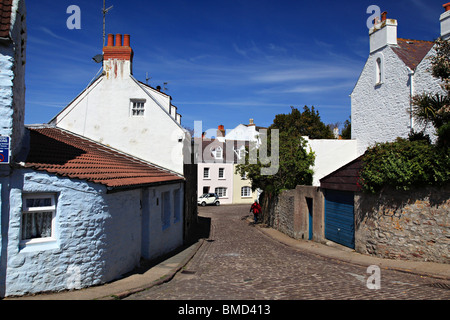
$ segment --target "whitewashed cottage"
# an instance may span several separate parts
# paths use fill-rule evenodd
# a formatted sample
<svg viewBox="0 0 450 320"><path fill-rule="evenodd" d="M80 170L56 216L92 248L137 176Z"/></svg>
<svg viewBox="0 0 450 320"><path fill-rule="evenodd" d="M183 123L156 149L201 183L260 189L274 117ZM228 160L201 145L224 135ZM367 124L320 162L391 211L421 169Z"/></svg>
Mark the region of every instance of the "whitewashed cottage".
<svg viewBox="0 0 450 320"><path fill-rule="evenodd" d="M197 211L197 171L193 161L191 149L192 143L191 135L181 124L181 117L176 106L172 104L172 97L137 80L133 75L133 63L134 53L130 41L130 35L109 34L107 44L103 49L103 73L50 121L51 124L109 146L181 175L185 178L186 186L183 196L184 200L183 213L185 226L184 235L185 240L189 241L196 223Z"/></svg>
<svg viewBox="0 0 450 320"><path fill-rule="evenodd" d="M433 42L398 38L397 33L398 23L396 19L387 19L387 14L383 12L381 20L370 31L370 54L359 78L351 94L351 102L352 138L357 140L357 155L363 154L368 147L378 142L385 142L392 141L399 137L406 138L412 130L419 131L423 129L415 120L411 112L412 108L412 97L423 92L438 92L442 90L438 79L434 78L429 70L431 65L429 57L434 54ZM444 39L448 39L450 35L450 5L446 4L444 13L440 16L441 30L441 35ZM427 131L433 139L433 132L431 128Z"/></svg>
<svg viewBox="0 0 450 320"><path fill-rule="evenodd" d="M184 190L186 183L184 176L178 172L167 169L69 131L49 124L30 127L24 126L25 92L26 7L23 0L0 0L0 139L8 138L11 143L10 153L1 148L0 169L0 298L45 292L78 289L111 281L138 266L142 258L149 259L156 258L177 248L184 243Z"/></svg>

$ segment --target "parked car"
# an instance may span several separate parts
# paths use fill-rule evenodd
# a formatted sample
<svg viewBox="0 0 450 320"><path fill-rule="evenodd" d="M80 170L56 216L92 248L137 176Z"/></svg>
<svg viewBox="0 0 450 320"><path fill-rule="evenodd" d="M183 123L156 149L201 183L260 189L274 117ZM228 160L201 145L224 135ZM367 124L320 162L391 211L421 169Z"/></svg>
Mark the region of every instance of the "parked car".
<svg viewBox="0 0 450 320"><path fill-rule="evenodd" d="M198 198L198 204L202 206L210 205L214 205L219 206L220 204L218 195L214 193L206 193L204 194Z"/></svg>

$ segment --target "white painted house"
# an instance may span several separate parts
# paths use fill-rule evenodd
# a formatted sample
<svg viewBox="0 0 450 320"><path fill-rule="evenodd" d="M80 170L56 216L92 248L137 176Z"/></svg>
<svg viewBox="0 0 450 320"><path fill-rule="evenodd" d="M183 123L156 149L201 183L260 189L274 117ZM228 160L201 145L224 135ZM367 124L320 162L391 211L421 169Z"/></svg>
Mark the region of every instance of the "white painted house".
<svg viewBox="0 0 450 320"><path fill-rule="evenodd" d="M191 136L181 125L181 116L171 102L172 98L168 95L153 88L139 81L133 77L133 51L130 45L130 35L115 35L109 34L107 46L103 48L103 73L58 114L50 121L54 125L99 142L178 173L184 174L184 163L189 163L190 158Z"/></svg>
<svg viewBox="0 0 450 320"><path fill-rule="evenodd" d="M192 141L190 133L181 126L181 117L170 96L139 81L133 75L133 63L134 53L130 43L130 35L109 34L107 45L103 49L103 73L50 121L51 124L77 134L106 145L183 176L186 182L183 198L185 199L184 206L185 228L184 233L186 241L191 235L197 218L197 171L191 153Z"/></svg>
<svg viewBox="0 0 450 320"><path fill-rule="evenodd" d="M394 140L398 137L406 138L411 130L418 131L422 130L412 115L412 97L423 92L438 92L442 90L438 79L434 78L429 70L431 63L428 58L434 54L433 42L398 38L397 33L398 24L397 20L387 18L384 12L381 21L375 25L369 32L370 40L370 54L359 78L351 94L352 111L351 115L352 123L352 138L357 140L357 149L358 155L363 154L366 149L377 142L389 142ZM448 39L450 35L450 7L446 6L446 12L440 16L441 28L441 35L444 39ZM427 131L433 139L433 128L428 128Z"/></svg>

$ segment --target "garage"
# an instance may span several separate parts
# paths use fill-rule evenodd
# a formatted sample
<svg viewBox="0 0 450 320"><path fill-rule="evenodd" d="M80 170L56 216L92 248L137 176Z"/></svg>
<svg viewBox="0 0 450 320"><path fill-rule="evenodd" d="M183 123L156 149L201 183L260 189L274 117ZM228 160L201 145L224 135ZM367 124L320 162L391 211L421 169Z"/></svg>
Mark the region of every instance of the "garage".
<svg viewBox="0 0 450 320"><path fill-rule="evenodd" d="M332 241L353 249L355 248L355 241L354 196L353 192L340 191L334 190L325 190L325 238Z"/></svg>
<svg viewBox="0 0 450 320"><path fill-rule="evenodd" d="M321 188L324 193L325 202L324 207L324 229L325 239L329 240L353 249L355 248L355 227L354 198L355 192L361 191L358 182L358 176L362 165L361 156L330 174L320 180Z"/></svg>

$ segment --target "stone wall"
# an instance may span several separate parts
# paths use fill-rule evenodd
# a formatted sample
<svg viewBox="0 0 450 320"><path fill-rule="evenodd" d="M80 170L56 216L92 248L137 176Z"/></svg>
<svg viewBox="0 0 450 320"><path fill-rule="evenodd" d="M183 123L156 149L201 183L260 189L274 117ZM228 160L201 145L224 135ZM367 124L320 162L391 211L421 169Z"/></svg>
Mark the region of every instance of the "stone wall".
<svg viewBox="0 0 450 320"><path fill-rule="evenodd" d="M309 223L311 222L309 218L309 210L312 209L313 222L312 231L312 240L319 242L324 242L324 197L322 192L319 188L311 186L303 186L299 185L296 189L283 191L282 193L273 199L273 205L269 208L269 212L266 213L267 216L266 221L270 221L269 226L295 239L300 239L309 240ZM307 199L310 200L311 208L309 208Z"/></svg>
<svg viewBox="0 0 450 320"><path fill-rule="evenodd" d="M450 263L450 256L449 252L450 244L450 187L439 189L430 187L409 191L386 190L380 194L373 195L360 193L355 195L355 212L356 224L355 229L356 251L377 256L384 258L434 262L441 263Z"/></svg>
<svg viewBox="0 0 450 320"><path fill-rule="evenodd" d="M295 208L294 210L295 200L295 190L288 190L282 192L277 198L277 200L273 209L273 223L272 227L277 230L295 239L295 232L294 227L295 223L294 220L294 216Z"/></svg>

